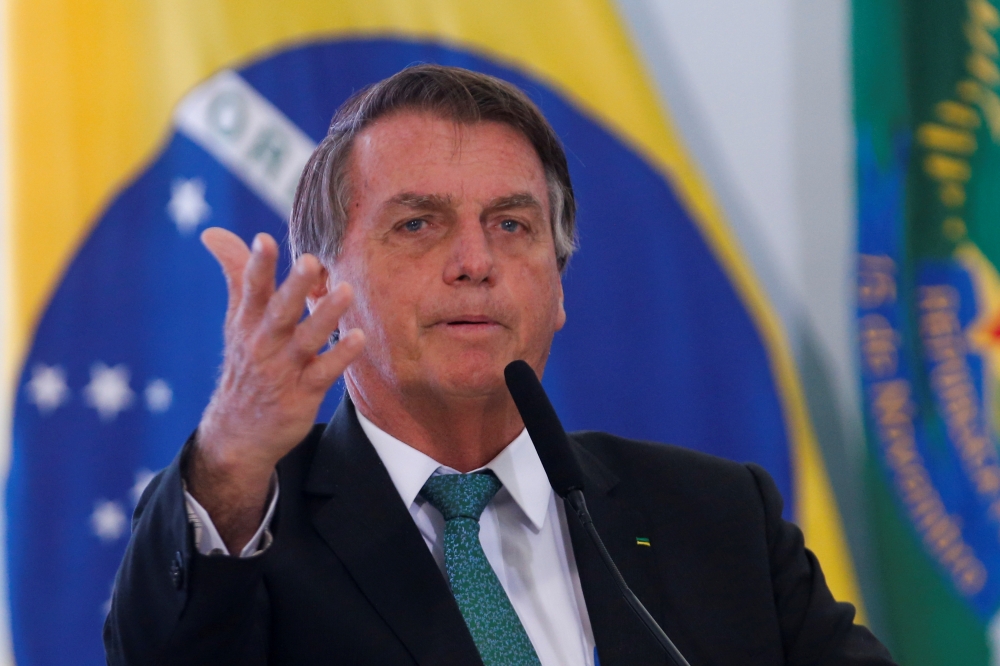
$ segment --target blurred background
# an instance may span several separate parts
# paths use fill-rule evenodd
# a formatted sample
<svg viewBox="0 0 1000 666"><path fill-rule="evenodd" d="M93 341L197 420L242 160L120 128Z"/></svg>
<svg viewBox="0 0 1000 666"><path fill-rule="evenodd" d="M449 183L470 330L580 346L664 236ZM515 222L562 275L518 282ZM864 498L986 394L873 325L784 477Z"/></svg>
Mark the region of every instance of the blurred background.
<svg viewBox="0 0 1000 666"><path fill-rule="evenodd" d="M99 633L136 498L153 473L168 463L198 422L218 367L225 286L196 234L211 224L281 238L297 175L337 106L353 92L414 62L442 62L485 71L521 85L545 112L567 147L578 198L581 249L565 275L569 324L557 337L545 382L568 428L597 428L758 462L772 473L837 597L851 602L903 665L1000 663L991 638L1000 597L1000 475L995 424L1000 332L1000 111L996 8L991 0L701 0L499 0L481 8L456 0L147 0L4 0L0 53L2 212L0 216L0 339L3 345L0 446L4 493L0 665L104 664ZM337 387L319 416L325 421L343 391Z"/></svg>

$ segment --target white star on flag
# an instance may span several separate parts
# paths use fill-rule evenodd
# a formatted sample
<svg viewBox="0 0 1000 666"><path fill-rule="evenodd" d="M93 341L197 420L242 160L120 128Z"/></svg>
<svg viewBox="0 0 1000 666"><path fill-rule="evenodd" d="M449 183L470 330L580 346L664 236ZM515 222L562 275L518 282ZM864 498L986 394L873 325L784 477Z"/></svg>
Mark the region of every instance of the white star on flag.
<svg viewBox="0 0 1000 666"><path fill-rule="evenodd" d="M96 409L103 421L110 421L115 419L118 413L128 408L133 402L134 393L129 386L130 373L128 369L123 363L111 368L98 361L91 366L91 381L84 389L84 395L87 405Z"/></svg>
<svg viewBox="0 0 1000 666"><path fill-rule="evenodd" d="M48 414L64 403L69 398L69 390L66 383L65 371L59 366L49 366L39 363L32 368L32 377L25 386L30 401L36 405L42 414Z"/></svg>
<svg viewBox="0 0 1000 666"><path fill-rule="evenodd" d="M91 516L91 526L95 535L105 542L117 540L125 530L127 519L123 510L118 502L106 500L101 500L95 503L95 508Z"/></svg>
<svg viewBox="0 0 1000 666"><path fill-rule="evenodd" d="M130 490L130 496L133 504L138 504L140 498L144 490L155 475L155 473L146 468L142 468L135 473L135 482L133 486Z"/></svg>
<svg viewBox="0 0 1000 666"><path fill-rule="evenodd" d="M205 202L205 182L199 178L186 179L179 178L174 180L171 186L171 197L166 210L175 223L180 233L187 235L194 231L198 226L211 215L211 207Z"/></svg>
<svg viewBox="0 0 1000 666"><path fill-rule="evenodd" d="M170 385L165 381L161 379L156 379L149 382L144 392L145 399L147 407L151 412L158 413L165 412L171 406L173 394Z"/></svg>

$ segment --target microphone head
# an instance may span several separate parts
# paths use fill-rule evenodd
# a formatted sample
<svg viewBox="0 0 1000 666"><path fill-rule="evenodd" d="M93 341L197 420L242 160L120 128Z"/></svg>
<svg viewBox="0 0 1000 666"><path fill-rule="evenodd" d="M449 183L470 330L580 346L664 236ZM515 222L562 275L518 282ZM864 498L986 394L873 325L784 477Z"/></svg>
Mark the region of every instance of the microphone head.
<svg viewBox="0 0 1000 666"><path fill-rule="evenodd" d="M507 365L504 371L506 384L534 445L553 489L558 495L565 498L571 490L583 490L583 475L578 462L570 447L566 434L556 413L533 369L524 360L516 360Z"/></svg>

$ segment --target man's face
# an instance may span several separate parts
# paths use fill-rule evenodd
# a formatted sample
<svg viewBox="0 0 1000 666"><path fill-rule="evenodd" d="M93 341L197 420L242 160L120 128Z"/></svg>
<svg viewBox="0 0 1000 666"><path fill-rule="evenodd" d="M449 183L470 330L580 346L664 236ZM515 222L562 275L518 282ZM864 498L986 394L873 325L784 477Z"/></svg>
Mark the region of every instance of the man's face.
<svg viewBox="0 0 1000 666"><path fill-rule="evenodd" d="M367 336L365 351L347 372L362 392L372 379L396 391L459 397L484 397L504 391L503 368L510 360L524 359L541 373L555 332L564 324L563 294L550 223L548 192L542 164L528 139L507 125L488 121L465 126L424 112L404 111L380 119L355 138L349 169L351 192L346 236L332 279L348 281L355 289L356 301L340 328L360 327Z"/></svg>

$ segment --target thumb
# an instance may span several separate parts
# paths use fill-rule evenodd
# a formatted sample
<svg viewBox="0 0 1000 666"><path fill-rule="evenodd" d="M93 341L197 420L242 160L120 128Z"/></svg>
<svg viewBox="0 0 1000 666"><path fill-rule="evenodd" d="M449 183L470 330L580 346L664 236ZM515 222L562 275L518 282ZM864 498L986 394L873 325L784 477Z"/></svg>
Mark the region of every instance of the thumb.
<svg viewBox="0 0 1000 666"><path fill-rule="evenodd" d="M205 230L200 237L203 244L220 265L226 281L228 293L227 323L238 306L243 292L242 286L244 269L250 257L250 250L244 241L233 232L219 227L212 227Z"/></svg>

